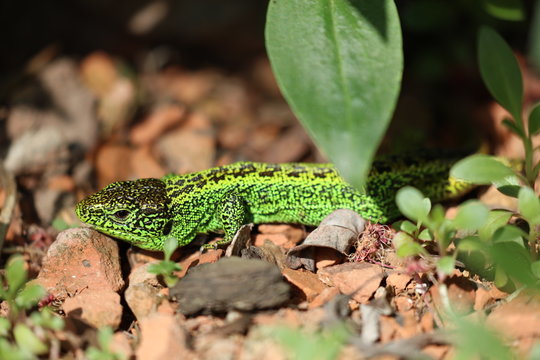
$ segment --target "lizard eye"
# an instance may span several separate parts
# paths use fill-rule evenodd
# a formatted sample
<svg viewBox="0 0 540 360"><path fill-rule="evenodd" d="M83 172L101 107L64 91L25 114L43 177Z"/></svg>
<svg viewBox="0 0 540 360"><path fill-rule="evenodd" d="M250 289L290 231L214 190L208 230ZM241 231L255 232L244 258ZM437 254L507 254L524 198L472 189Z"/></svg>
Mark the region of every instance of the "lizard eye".
<svg viewBox="0 0 540 360"><path fill-rule="evenodd" d="M115 218L119 219L120 220L124 220L129 216L130 212L127 210L121 210L117 211L113 214Z"/></svg>

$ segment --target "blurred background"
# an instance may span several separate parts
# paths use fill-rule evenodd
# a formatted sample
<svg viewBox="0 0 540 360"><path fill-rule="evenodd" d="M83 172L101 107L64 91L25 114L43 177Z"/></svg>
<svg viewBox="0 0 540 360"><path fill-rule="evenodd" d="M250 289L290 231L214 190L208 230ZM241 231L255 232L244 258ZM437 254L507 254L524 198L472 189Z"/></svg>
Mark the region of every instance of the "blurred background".
<svg viewBox="0 0 540 360"><path fill-rule="evenodd" d="M30 234L35 241L49 242L51 229L58 231L74 223L73 204L85 195L113 181L145 177L159 177L169 172L185 173L242 160L276 162L325 160L313 145L284 101L274 80L264 47L264 26L267 1L258 0L136 1L63 0L44 2L23 0L0 2L2 49L0 60L0 153L7 169L16 175L20 196L15 221L8 234L8 241ZM482 144L488 145L492 153L514 157L522 155L521 145L499 124L506 114L490 97L481 81L476 63L476 36L479 26L489 24L505 37L519 58L523 69L527 107L540 99L540 83L533 66L540 30L535 30L534 2L524 1L523 20L509 21L494 17L486 8L485 1L397 0L403 28L405 67L401 95L391 127L381 147L381 151L397 151L410 148L446 147L475 150Z"/></svg>

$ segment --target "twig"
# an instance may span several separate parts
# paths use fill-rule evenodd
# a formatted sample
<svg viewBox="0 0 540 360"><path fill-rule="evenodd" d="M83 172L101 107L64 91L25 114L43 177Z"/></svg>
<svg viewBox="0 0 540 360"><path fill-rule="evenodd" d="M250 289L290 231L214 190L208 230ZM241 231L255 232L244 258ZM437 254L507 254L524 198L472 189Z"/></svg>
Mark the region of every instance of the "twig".
<svg viewBox="0 0 540 360"><path fill-rule="evenodd" d="M432 344L450 344L449 340L445 334L441 332L433 332L431 333L417 335L406 339L402 339L375 346L372 344L366 344L362 342L360 337L355 337L350 339L350 343L360 351L362 355L368 358L384 355L393 355L404 358L423 359L431 359L431 357L425 353L421 351L425 346Z"/></svg>
<svg viewBox="0 0 540 360"><path fill-rule="evenodd" d="M0 252L1 252L6 234L12 217L13 212L16 202L16 196L17 190L15 181L13 176L10 172L5 169L3 162L0 162L0 187L4 189L5 193L5 198L4 203L0 212Z"/></svg>

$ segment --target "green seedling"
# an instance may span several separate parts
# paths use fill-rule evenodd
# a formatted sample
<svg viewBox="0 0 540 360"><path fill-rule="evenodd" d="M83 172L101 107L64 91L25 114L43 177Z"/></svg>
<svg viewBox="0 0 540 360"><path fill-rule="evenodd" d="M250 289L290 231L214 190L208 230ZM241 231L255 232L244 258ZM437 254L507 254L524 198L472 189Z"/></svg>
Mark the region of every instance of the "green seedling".
<svg viewBox="0 0 540 360"><path fill-rule="evenodd" d="M170 237L164 241L164 260L161 261L155 264L151 264L148 268L148 272L158 275L162 276L167 286L170 287L174 286L178 282L178 277L173 273L181 270L181 267L175 262L170 260L172 255L178 246L178 242L176 238Z"/></svg>

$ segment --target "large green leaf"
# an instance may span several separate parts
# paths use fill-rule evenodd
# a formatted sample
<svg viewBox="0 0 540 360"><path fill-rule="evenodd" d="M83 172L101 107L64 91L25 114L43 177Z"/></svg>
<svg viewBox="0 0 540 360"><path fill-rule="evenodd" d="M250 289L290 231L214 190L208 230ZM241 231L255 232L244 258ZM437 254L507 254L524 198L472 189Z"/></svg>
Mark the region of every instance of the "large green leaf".
<svg viewBox="0 0 540 360"><path fill-rule="evenodd" d="M515 121L519 122L521 118L521 110L523 99L523 86L521 74L517 61L511 49L500 35L492 29L488 27L482 27L479 32L478 41L478 58L481 75L483 80L493 97L506 109L511 113Z"/></svg>
<svg viewBox="0 0 540 360"><path fill-rule="evenodd" d="M411 186L407 186L398 190L396 197L396 203L401 213L406 216L406 217L415 221L425 222L431 209L431 202L429 198L424 197L422 193L417 189Z"/></svg>
<svg viewBox="0 0 540 360"><path fill-rule="evenodd" d="M489 212L487 207L483 204L477 201L469 201L459 206L457 215L454 220L456 227L463 230L470 230L468 231L476 230L480 228L485 224L488 219Z"/></svg>
<svg viewBox="0 0 540 360"><path fill-rule="evenodd" d="M370 166L371 160L387 127L395 106L400 87L403 63L401 33L398 15L393 0L278 0L270 2L267 18L266 33L266 46L276 78L283 93L293 110L319 147L336 165L344 178L357 187L361 186Z"/></svg>
<svg viewBox="0 0 540 360"><path fill-rule="evenodd" d="M493 329L490 328L484 323L472 321L473 317L462 316L464 317L455 317L451 324L452 331L450 335L453 339L453 343L455 346L455 352L452 357L457 360L480 359L492 359L507 360L516 358L511 349L504 341L501 334L496 333Z"/></svg>
<svg viewBox="0 0 540 360"><path fill-rule="evenodd" d="M415 256L421 254L426 255L427 251L418 243L412 238L412 236L404 232L398 232L393 239L393 245L396 250L396 254L401 257Z"/></svg>
<svg viewBox="0 0 540 360"><path fill-rule="evenodd" d="M537 134L540 130L540 103L537 103L533 108L530 113L529 116L529 133L531 136Z"/></svg>
<svg viewBox="0 0 540 360"><path fill-rule="evenodd" d="M30 354L45 354L48 350L47 346L26 324L22 323L18 323L14 326L13 333L14 337L19 348L23 349L29 353L27 359L31 359L35 358Z"/></svg>
<svg viewBox="0 0 540 360"><path fill-rule="evenodd" d="M451 256L442 256L437 262L437 270L447 275L451 275L453 273L455 266L455 259Z"/></svg>
<svg viewBox="0 0 540 360"><path fill-rule="evenodd" d="M534 190L528 187L523 187L520 191L518 196L518 200L519 210L523 217L528 221L531 226L535 226L540 224L540 201Z"/></svg>
<svg viewBox="0 0 540 360"><path fill-rule="evenodd" d="M493 157L481 154L475 154L460 160L453 166L450 172L451 176L463 180L478 184L489 184L503 181L509 177L514 176L514 173L512 169Z"/></svg>
<svg viewBox="0 0 540 360"><path fill-rule="evenodd" d="M37 304L40 300L42 298L47 294L46 290L41 286L37 284L27 284L22 291L17 294L16 300L16 304L20 307L24 309L29 309Z"/></svg>
<svg viewBox="0 0 540 360"><path fill-rule="evenodd" d="M520 21L524 19L524 13L523 4L521 0L484 0L484 6L487 12L493 16L500 19L510 21Z"/></svg>
<svg viewBox="0 0 540 360"><path fill-rule="evenodd" d="M501 210L493 210L488 213L488 217L486 222L478 231L479 237L484 241L490 241L495 231L506 224L512 215L511 211Z"/></svg>

